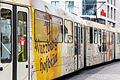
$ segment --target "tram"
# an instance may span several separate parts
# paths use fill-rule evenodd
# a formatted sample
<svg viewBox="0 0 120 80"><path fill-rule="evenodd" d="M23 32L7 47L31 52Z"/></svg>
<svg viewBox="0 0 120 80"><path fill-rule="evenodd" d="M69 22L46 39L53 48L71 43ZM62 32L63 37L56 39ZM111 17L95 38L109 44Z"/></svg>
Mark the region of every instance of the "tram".
<svg viewBox="0 0 120 80"><path fill-rule="evenodd" d="M61 10L62 9L55 8L41 0L0 0L0 79L3 80L51 80L68 74L77 71L86 67L97 65L103 63L109 62L115 60L119 60L120 58L120 29L118 28L111 28L101 24L87 20L83 20L78 16L74 14L70 14L65 11Z"/></svg>

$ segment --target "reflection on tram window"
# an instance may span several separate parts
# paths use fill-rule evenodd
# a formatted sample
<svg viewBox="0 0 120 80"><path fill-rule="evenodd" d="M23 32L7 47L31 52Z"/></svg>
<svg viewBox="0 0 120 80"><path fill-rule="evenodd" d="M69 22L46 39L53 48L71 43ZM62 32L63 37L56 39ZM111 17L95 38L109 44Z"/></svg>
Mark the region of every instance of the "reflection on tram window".
<svg viewBox="0 0 120 80"><path fill-rule="evenodd" d="M49 39L50 32L49 31L50 23L49 19L50 21L50 17L48 13L47 15L47 13L36 10L35 11L35 34L34 32L35 36L35 41L43 42L47 42Z"/></svg>
<svg viewBox="0 0 120 80"><path fill-rule="evenodd" d="M12 43L11 40L12 39L11 36L11 18L12 14L11 16L11 10L2 8L0 11L0 16L1 14L0 21L0 47L1 61L3 63L7 63L11 62L12 56L11 50L12 52L11 47L12 46L11 43Z"/></svg>
<svg viewBox="0 0 120 80"><path fill-rule="evenodd" d="M101 31L102 30L98 29L98 46L100 53L101 51L101 46L102 48L101 43Z"/></svg>
<svg viewBox="0 0 120 80"><path fill-rule="evenodd" d="M98 33L96 28L94 28L94 43L97 44L98 42Z"/></svg>
<svg viewBox="0 0 120 80"><path fill-rule="evenodd" d="M103 32L103 36L102 34L103 38L102 49L103 52L107 50L107 34L104 30Z"/></svg>
<svg viewBox="0 0 120 80"><path fill-rule="evenodd" d="M83 30L84 32L83 28L84 29L81 25L81 44L83 44Z"/></svg>
<svg viewBox="0 0 120 80"><path fill-rule="evenodd" d="M18 60L19 62L23 62L27 61L27 42L26 44L27 38L27 29L26 31L27 27L27 13L23 12L20 12L19 10L18 15L18 21L17 34L17 46Z"/></svg>
<svg viewBox="0 0 120 80"><path fill-rule="evenodd" d="M90 27L90 43L93 43L93 29L94 28Z"/></svg>
<svg viewBox="0 0 120 80"><path fill-rule="evenodd" d="M77 55L78 51L78 23L74 23L74 39L75 51L75 55ZM80 40L80 39L79 38L79 40Z"/></svg>
<svg viewBox="0 0 120 80"><path fill-rule="evenodd" d="M66 20L65 19L64 32L64 38L65 42L69 43L73 42L73 25L72 21Z"/></svg>
<svg viewBox="0 0 120 80"><path fill-rule="evenodd" d="M62 24L63 26L62 19L54 16L52 18L52 24L51 28L52 28L50 33L51 33L50 39L52 36L52 41L55 42L62 42L62 33L63 31L62 32L63 28Z"/></svg>

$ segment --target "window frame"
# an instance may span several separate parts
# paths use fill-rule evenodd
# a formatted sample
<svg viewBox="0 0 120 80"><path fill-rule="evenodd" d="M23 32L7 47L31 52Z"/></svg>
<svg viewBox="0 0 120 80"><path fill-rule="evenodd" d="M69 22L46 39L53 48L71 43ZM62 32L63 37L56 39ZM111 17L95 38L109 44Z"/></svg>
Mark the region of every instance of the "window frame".
<svg viewBox="0 0 120 80"><path fill-rule="evenodd" d="M94 28L93 27L89 27L89 42L90 44L94 44ZM92 34L91 32L92 29ZM91 40L91 38L92 38L92 39Z"/></svg>
<svg viewBox="0 0 120 80"><path fill-rule="evenodd" d="M53 15L52 14L52 18L53 16L58 18L62 20L62 24L60 26L62 29L61 33L62 31L62 41L60 42L56 42L52 41L52 42L57 43L63 43L63 29L64 31L63 27L64 23L63 25L63 18ZM50 22L51 26L49 27L53 27L52 23L53 25L52 20L51 18L51 24Z"/></svg>
<svg viewBox="0 0 120 80"><path fill-rule="evenodd" d="M84 36L85 38L84 33L84 29L85 29L83 25L81 23L81 44L84 44Z"/></svg>
<svg viewBox="0 0 120 80"><path fill-rule="evenodd" d="M36 16L35 18L36 14L35 16L36 12L41 12L45 14L49 15L49 13L39 10L35 9L34 12L34 41L37 42L49 42L50 36L51 35L46 36L48 37L48 40L44 41L43 40L41 41L42 40L38 41L35 39L36 33L35 32L35 28L36 20L35 22L36 18ZM49 20L49 25L47 29L50 35L50 22ZM41 19L39 20L45 21L47 20ZM49 18L50 20L50 17Z"/></svg>
<svg viewBox="0 0 120 80"><path fill-rule="evenodd" d="M73 12L75 3L73 2L75 1L65 1L65 10L69 11L71 14ZM69 6L70 4L70 7L67 6L67 2ZM71 6L71 3L73 3L73 6Z"/></svg>
<svg viewBox="0 0 120 80"><path fill-rule="evenodd" d="M102 30L102 52L108 51L107 50L107 30Z"/></svg>
<svg viewBox="0 0 120 80"><path fill-rule="evenodd" d="M59 5L60 1L51 1L51 5L55 6L59 6L58 3ZM55 5L52 4L55 3Z"/></svg>
<svg viewBox="0 0 120 80"><path fill-rule="evenodd" d="M73 35L74 37L73 33L73 29L74 25L73 26L73 21L68 19L64 19L64 25L63 23L64 28L63 29L64 39L64 43L73 43L74 39L73 41ZM70 21L72 24L72 41L70 42L66 42L65 39L65 30L64 32L65 28L65 21Z"/></svg>
<svg viewBox="0 0 120 80"><path fill-rule="evenodd" d="M12 25L13 18L12 17L12 10L7 8L1 8L0 11L1 12L2 9L9 10L11 13L11 17L10 22L11 32L10 30L11 34L11 39L10 37L11 43L11 54L9 54L10 56L9 55L10 59L6 59L8 60L6 62L3 58L2 60L2 53L3 55L2 50L2 46L3 46L1 42L0 46L1 44L1 55L0 53L1 57L0 55L0 61L2 64L7 63L11 63L13 58L12 59L13 53L13 47L12 49L13 44L12 39L13 41L12 34L13 34ZM0 17L2 16L1 14L0 12ZM1 20L3 19L0 18L0 19ZM1 33L0 36L2 35ZM2 42L2 37L1 40ZM3 62L3 60L4 60L4 61Z"/></svg>
<svg viewBox="0 0 120 80"><path fill-rule="evenodd" d="M19 61L17 57L17 60L18 62L27 62L28 61L28 53L27 52L29 51L27 50L28 44L27 42L28 40L27 37L29 36L27 35L27 27L28 27L28 17L27 17L28 16L28 13L23 11L19 11L17 12L17 16L20 17L18 16L19 12L21 12L26 14L26 42L25 42L25 45L26 45L26 56L25 56L26 57L26 60L25 61ZM19 21L19 18L16 19ZM17 34L16 37L17 37ZM20 23L18 22L18 23ZM18 24L19 25L19 24Z"/></svg>
<svg viewBox="0 0 120 80"><path fill-rule="evenodd" d="M98 29L96 28L94 28L94 37L93 41L94 39L94 44L98 44ZM95 34L95 29L97 33L96 32L96 37Z"/></svg>

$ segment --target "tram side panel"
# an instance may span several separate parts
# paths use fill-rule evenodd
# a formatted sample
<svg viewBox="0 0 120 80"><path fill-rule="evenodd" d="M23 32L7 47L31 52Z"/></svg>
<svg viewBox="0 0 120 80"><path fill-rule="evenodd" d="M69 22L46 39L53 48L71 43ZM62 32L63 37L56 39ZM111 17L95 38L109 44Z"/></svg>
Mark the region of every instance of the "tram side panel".
<svg viewBox="0 0 120 80"><path fill-rule="evenodd" d="M120 33L115 33L115 59L120 59Z"/></svg>
<svg viewBox="0 0 120 80"><path fill-rule="evenodd" d="M114 59L114 45L113 40L114 42L113 37L113 33L111 32L107 32L107 50L106 57L106 61L110 61Z"/></svg>
<svg viewBox="0 0 120 80"><path fill-rule="evenodd" d="M112 61L113 60L115 59L115 33L113 32L111 32L111 41L110 42L111 46L110 47L111 51L110 52L111 56L110 56Z"/></svg>
<svg viewBox="0 0 120 80"><path fill-rule="evenodd" d="M78 69L82 69L84 66L84 26L81 26L80 35L80 51L79 49L80 53L78 56L78 61L79 65L78 63Z"/></svg>
<svg viewBox="0 0 120 80"><path fill-rule="evenodd" d="M84 40L84 36L83 31L84 33L83 29L84 31L84 27L78 23L75 23L75 24L74 28L75 26L74 31L74 69L75 71L83 68L84 66L84 50L83 52L84 48L83 49L84 45L83 42L84 44L83 38Z"/></svg>
<svg viewBox="0 0 120 80"><path fill-rule="evenodd" d="M84 26L82 26L81 29L81 46L80 44L81 48L80 46L81 50L81 55L79 56L80 58L79 62L80 60L80 67L79 65L80 70L82 68L84 68L84 55L85 57L84 52Z"/></svg>
<svg viewBox="0 0 120 80"><path fill-rule="evenodd" d="M64 37L62 45L62 75L64 75L70 73L74 71L74 64L75 66L74 57L74 50L73 35L73 22L69 20L65 20L64 23Z"/></svg>
<svg viewBox="0 0 120 80"><path fill-rule="evenodd" d="M93 39L94 51L93 59L94 61L94 65L98 64L102 62L102 58L101 45L102 45L101 42L102 37L101 36L101 29L94 28L93 33L93 37L94 35Z"/></svg>
<svg viewBox="0 0 120 80"><path fill-rule="evenodd" d="M99 30L95 28L91 27L87 27L86 30L86 66L90 66L98 64L102 62L101 58L102 60L101 47L101 40L100 42L101 38L101 30L99 33Z"/></svg>
<svg viewBox="0 0 120 80"><path fill-rule="evenodd" d="M93 52L93 45L89 43L92 43L92 41L89 41L92 40L93 37L91 35L93 35L93 33L92 34L90 33L90 27L85 27L86 30L86 49L85 50L86 50L86 66L92 66L94 63L93 63L93 54L94 52ZM92 29L92 28L91 28ZM92 32L92 31L91 32ZM91 35L90 35L91 34ZM91 37L90 37L91 36Z"/></svg>
<svg viewBox="0 0 120 80"><path fill-rule="evenodd" d="M107 51L105 56L107 56L105 58L107 63L108 60L109 62L109 43L110 43L109 39L110 35L108 31L106 32L107 36L107 40L106 38L107 42Z"/></svg>
<svg viewBox="0 0 120 80"><path fill-rule="evenodd" d="M33 22L32 20L32 32L34 33L33 36L33 44L34 48L33 46L34 54L34 60L32 62L34 66L32 73L31 72L32 79L39 80L48 80L56 78L61 76L62 74L62 33L61 28L62 28L60 23L62 23L60 18L54 16L53 15L51 19L48 13L47 15L47 13L36 10L35 11L34 13L34 8L32 12L34 16L32 18Z"/></svg>

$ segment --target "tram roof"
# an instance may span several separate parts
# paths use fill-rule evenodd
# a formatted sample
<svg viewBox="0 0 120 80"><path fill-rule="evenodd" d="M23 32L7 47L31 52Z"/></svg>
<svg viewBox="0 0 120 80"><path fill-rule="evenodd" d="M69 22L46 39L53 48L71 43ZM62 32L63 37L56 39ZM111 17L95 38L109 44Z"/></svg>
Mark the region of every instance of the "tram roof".
<svg viewBox="0 0 120 80"><path fill-rule="evenodd" d="M57 8L56 11L58 15L59 13L59 16L65 19L67 19L73 21L72 17L71 17L70 13L67 12L60 8Z"/></svg>
<svg viewBox="0 0 120 80"><path fill-rule="evenodd" d="M115 28L109 27L106 26L106 25L95 22L87 20L85 20L85 26L92 27L99 29L105 30L108 31L115 32Z"/></svg>
<svg viewBox="0 0 120 80"><path fill-rule="evenodd" d="M46 12L52 15L59 16L59 14L57 14L54 8L55 7L53 7L49 4L41 0L32 0L32 7L37 10L39 10L45 12Z"/></svg>
<svg viewBox="0 0 120 80"><path fill-rule="evenodd" d="M71 14L72 17L74 22L79 23L83 25L85 24L84 20L81 18L79 18L81 17L75 14Z"/></svg>
<svg viewBox="0 0 120 80"><path fill-rule="evenodd" d="M57 7L57 8L41 0L32 0L32 4L33 8L41 11L49 13L49 14L57 16L65 19L72 20L72 19L69 14L65 11Z"/></svg>

